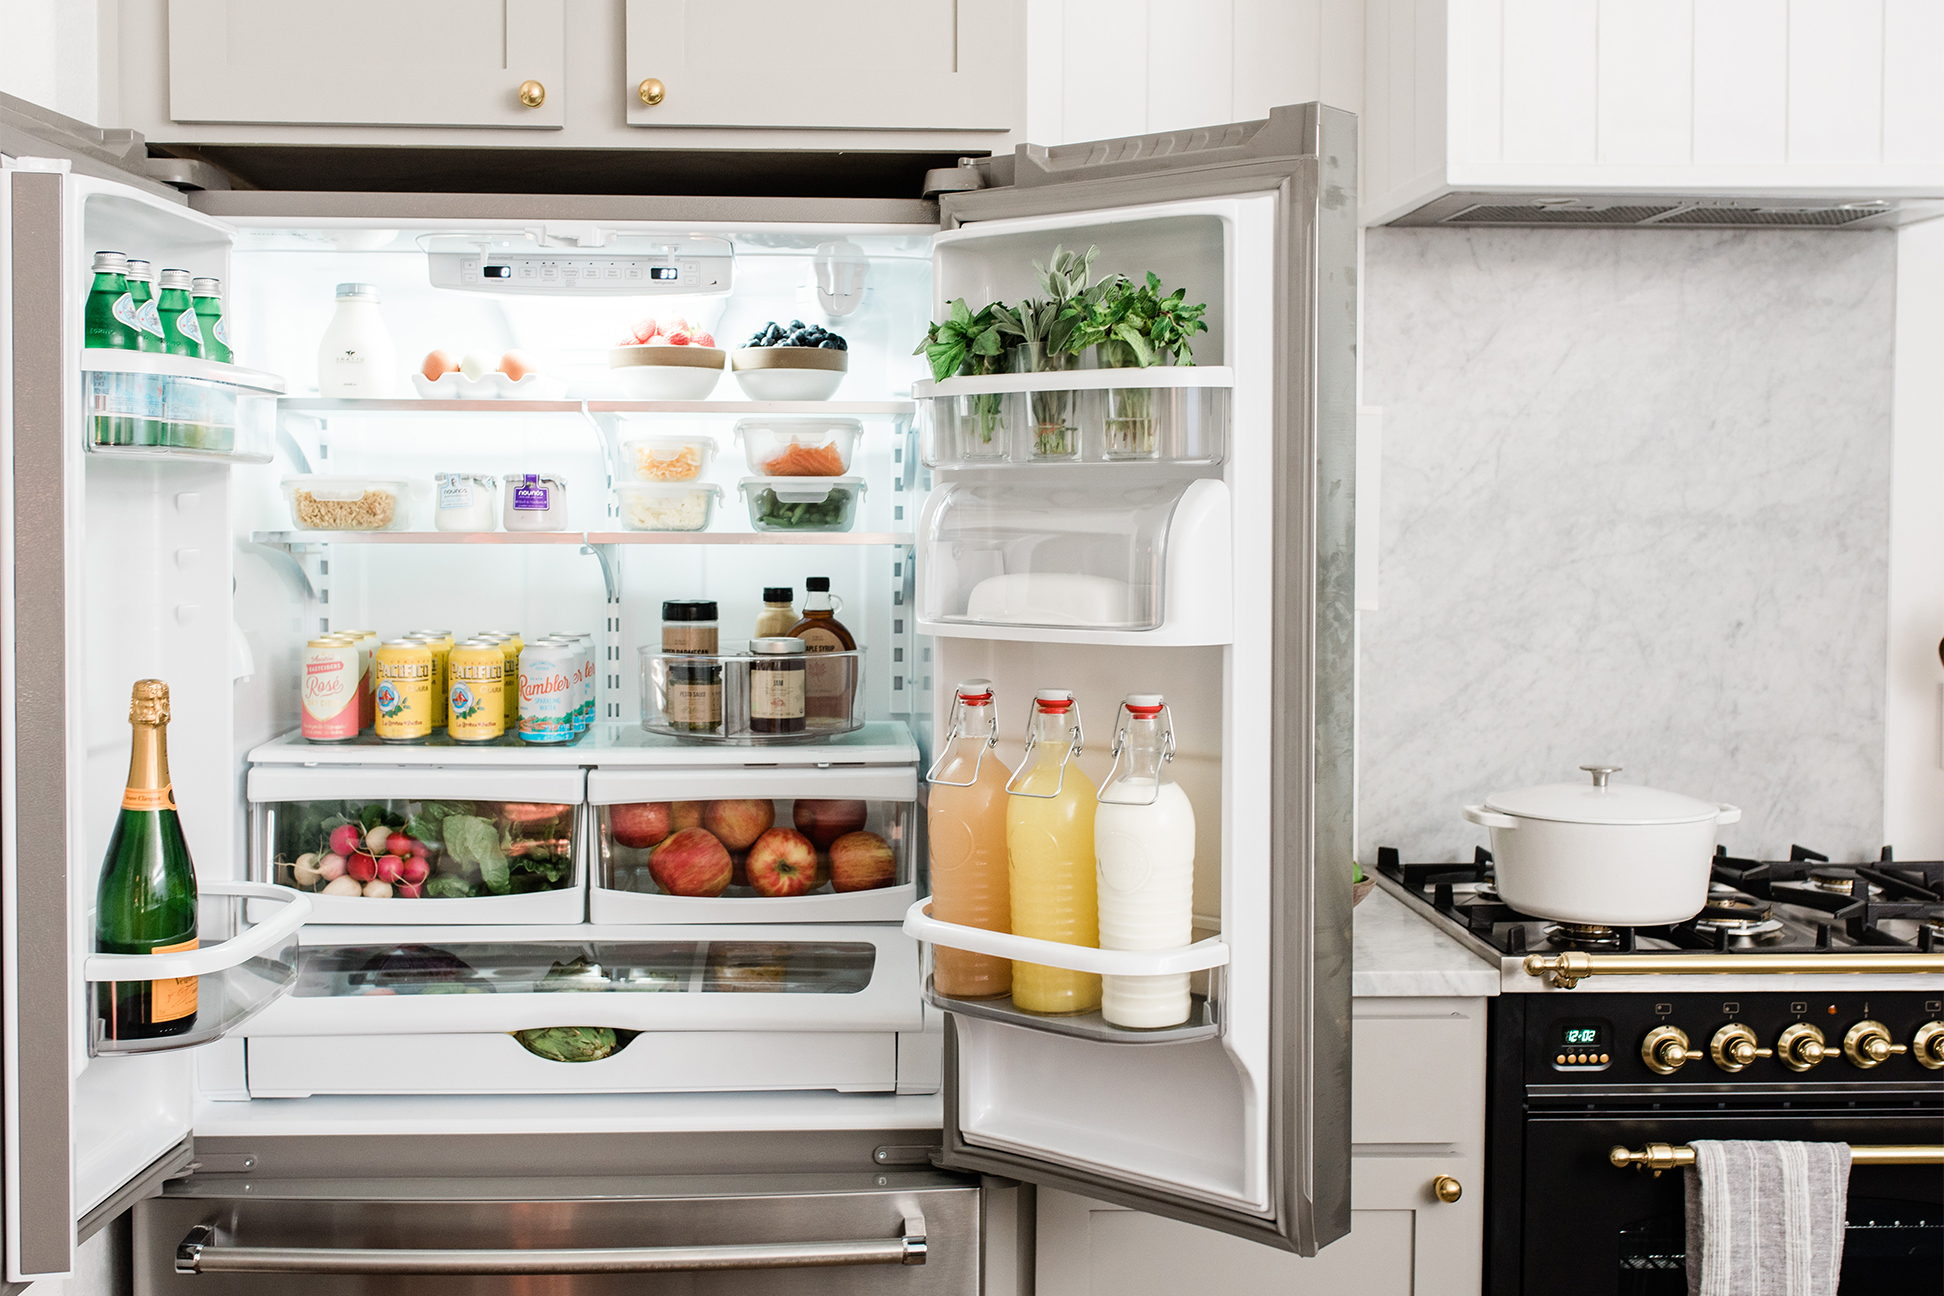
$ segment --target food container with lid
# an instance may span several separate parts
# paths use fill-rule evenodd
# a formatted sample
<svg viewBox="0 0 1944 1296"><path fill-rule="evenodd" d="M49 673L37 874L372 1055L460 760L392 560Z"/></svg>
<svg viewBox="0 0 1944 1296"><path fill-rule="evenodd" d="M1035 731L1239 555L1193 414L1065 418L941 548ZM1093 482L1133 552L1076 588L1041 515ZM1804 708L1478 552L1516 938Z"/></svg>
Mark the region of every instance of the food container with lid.
<svg viewBox="0 0 1944 1296"><path fill-rule="evenodd" d="M280 483L296 529L311 531L402 531L410 525L409 481L403 477L312 474L301 474L284 477Z"/></svg>
<svg viewBox="0 0 1944 1296"><path fill-rule="evenodd" d="M433 492L436 530L450 532L488 532L498 529L500 481L493 475L467 472L443 472L433 475Z"/></svg>
<svg viewBox="0 0 1944 1296"><path fill-rule="evenodd" d="M757 531L816 531L839 532L851 530L860 499L867 488L864 478L857 476L831 477L745 477L738 485L747 502L751 526Z"/></svg>
<svg viewBox="0 0 1944 1296"><path fill-rule="evenodd" d="M620 521L624 529L632 531L692 532L705 530L712 523L714 510L722 492L712 483L618 483L615 488Z"/></svg>
<svg viewBox="0 0 1944 1296"><path fill-rule="evenodd" d="M737 422L733 435L742 446L751 470L759 476L839 477L849 473L854 452L863 434L862 424L855 420L810 418L750 418Z"/></svg>
<svg viewBox="0 0 1944 1296"><path fill-rule="evenodd" d="M1561 922L1608 926L1646 926L1685 922L1701 911L1707 900L1717 827L1740 821L1739 808L1643 786L1610 782L1617 766L1587 765L1590 782L1553 784L1490 795L1483 805L1463 806L1463 818L1489 829L1498 890L1507 905L1524 913Z"/></svg>
<svg viewBox="0 0 1944 1296"><path fill-rule="evenodd" d="M561 531L567 527L566 481L562 477L544 473L508 474L504 484L503 522L506 531Z"/></svg>
<svg viewBox="0 0 1944 1296"><path fill-rule="evenodd" d="M704 434L655 434L622 441L622 467L633 479L656 483L694 481L706 471L716 449L714 437Z"/></svg>

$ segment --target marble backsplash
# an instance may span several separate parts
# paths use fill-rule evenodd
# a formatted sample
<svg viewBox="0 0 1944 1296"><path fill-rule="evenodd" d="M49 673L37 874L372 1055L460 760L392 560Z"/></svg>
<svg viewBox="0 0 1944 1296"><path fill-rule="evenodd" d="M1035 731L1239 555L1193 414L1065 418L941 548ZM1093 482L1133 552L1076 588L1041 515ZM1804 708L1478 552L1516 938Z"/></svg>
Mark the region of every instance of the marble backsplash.
<svg viewBox="0 0 1944 1296"><path fill-rule="evenodd" d="M1774 859L1796 841L1844 859L1875 855L1882 831L1894 238L1889 232L1372 231L1366 243L1363 402L1383 408L1379 607L1361 619L1359 853L1368 862L1386 844L1417 860L1467 858L1487 834L1461 820L1458 807L1500 790L1582 778L1580 763L1617 763L1628 780L1742 806L1743 822L1721 832L1730 851Z"/></svg>

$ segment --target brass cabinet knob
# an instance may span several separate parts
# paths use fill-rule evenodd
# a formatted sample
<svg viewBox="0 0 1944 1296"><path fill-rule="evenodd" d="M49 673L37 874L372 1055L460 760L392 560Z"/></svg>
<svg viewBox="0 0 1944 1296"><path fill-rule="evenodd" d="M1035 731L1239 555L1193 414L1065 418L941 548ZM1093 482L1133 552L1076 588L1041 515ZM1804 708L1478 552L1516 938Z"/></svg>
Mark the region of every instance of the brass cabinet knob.
<svg viewBox="0 0 1944 1296"><path fill-rule="evenodd" d="M1662 1025L1649 1031L1642 1043L1641 1054L1644 1064L1657 1074L1671 1074L1699 1054L1690 1049L1689 1040L1684 1031L1677 1027Z"/></svg>
<svg viewBox="0 0 1944 1296"><path fill-rule="evenodd" d="M1827 1055L1825 1039L1819 1028L1810 1023L1796 1022L1785 1028L1776 1039L1775 1055L1786 1067L1799 1072L1808 1070L1822 1061Z"/></svg>
<svg viewBox="0 0 1944 1296"><path fill-rule="evenodd" d="M1759 1047L1755 1033L1747 1025L1732 1023L1719 1029L1711 1040L1710 1053L1716 1065L1725 1072L1739 1072L1757 1058L1773 1056L1773 1050Z"/></svg>
<svg viewBox="0 0 1944 1296"><path fill-rule="evenodd" d="M538 108L544 104L546 96L545 86L536 80L529 79L521 83L518 89L518 97L521 104L529 108Z"/></svg>
<svg viewBox="0 0 1944 1296"><path fill-rule="evenodd" d="M1439 1201L1448 1204L1457 1202L1462 1197L1462 1184L1452 1176L1440 1174L1432 1181L1432 1191Z"/></svg>
<svg viewBox="0 0 1944 1296"><path fill-rule="evenodd" d="M1919 1027L1913 1038L1910 1051L1919 1063L1929 1069L1944 1069L1944 1021L1930 1021Z"/></svg>
<svg viewBox="0 0 1944 1296"><path fill-rule="evenodd" d="M1892 1043L1888 1028L1875 1020L1865 1020L1852 1026L1845 1036L1843 1047L1845 1055L1853 1065L1866 1069L1875 1067L1893 1055L1908 1052L1908 1046Z"/></svg>
<svg viewBox="0 0 1944 1296"><path fill-rule="evenodd" d="M640 100L645 106L655 106L663 102L666 94L666 88L660 80L652 77L642 80L639 84L637 93Z"/></svg>

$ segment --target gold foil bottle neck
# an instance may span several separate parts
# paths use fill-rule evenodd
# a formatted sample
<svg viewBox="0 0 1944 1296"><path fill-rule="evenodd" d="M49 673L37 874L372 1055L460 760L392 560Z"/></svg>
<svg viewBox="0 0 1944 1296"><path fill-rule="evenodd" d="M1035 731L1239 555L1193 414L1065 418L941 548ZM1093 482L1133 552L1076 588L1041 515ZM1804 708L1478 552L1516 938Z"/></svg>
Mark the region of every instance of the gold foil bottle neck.
<svg viewBox="0 0 1944 1296"><path fill-rule="evenodd" d="M157 726L167 724L170 720L168 684L160 679L145 679L135 682L132 689L129 721L133 725Z"/></svg>

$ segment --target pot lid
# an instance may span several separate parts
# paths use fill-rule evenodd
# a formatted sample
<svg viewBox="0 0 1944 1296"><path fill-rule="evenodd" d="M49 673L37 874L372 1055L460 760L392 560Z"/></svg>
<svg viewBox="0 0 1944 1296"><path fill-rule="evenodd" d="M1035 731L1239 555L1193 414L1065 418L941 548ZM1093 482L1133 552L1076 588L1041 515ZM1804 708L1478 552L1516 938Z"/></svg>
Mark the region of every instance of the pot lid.
<svg viewBox="0 0 1944 1296"><path fill-rule="evenodd" d="M1722 812L1719 804L1645 786L1609 782L1621 767L1583 764L1580 768L1592 776L1589 782L1551 784L1494 794L1485 801L1488 809L1513 816L1552 821L1610 825L1672 824L1714 819Z"/></svg>

